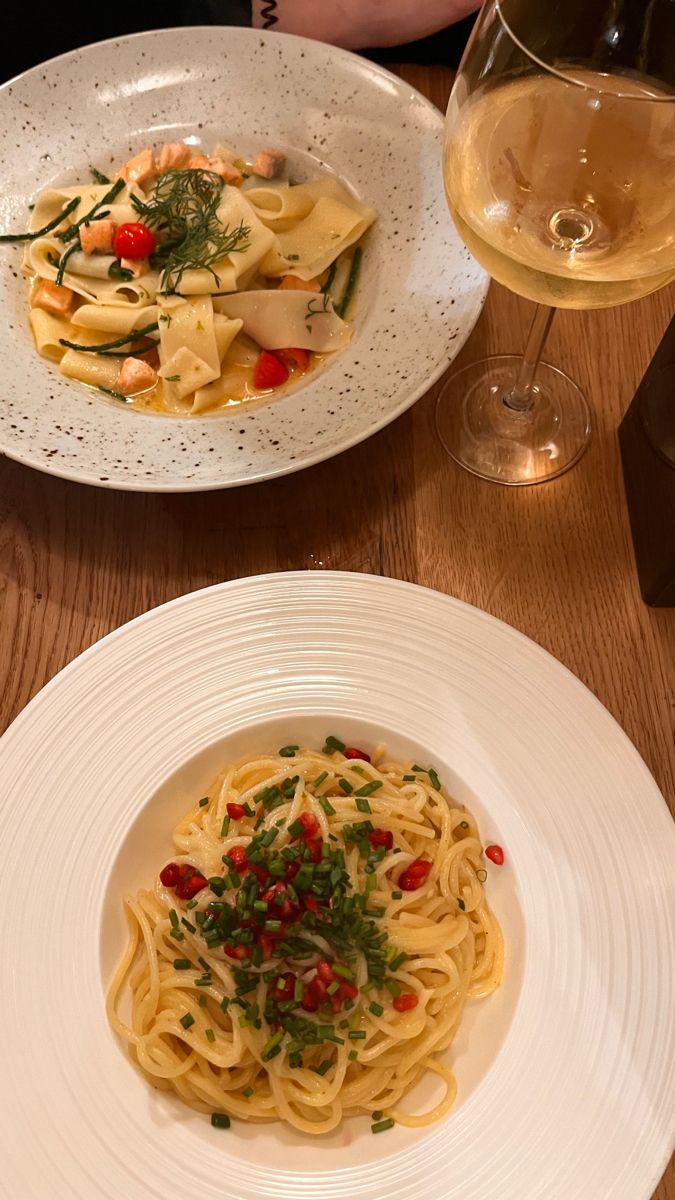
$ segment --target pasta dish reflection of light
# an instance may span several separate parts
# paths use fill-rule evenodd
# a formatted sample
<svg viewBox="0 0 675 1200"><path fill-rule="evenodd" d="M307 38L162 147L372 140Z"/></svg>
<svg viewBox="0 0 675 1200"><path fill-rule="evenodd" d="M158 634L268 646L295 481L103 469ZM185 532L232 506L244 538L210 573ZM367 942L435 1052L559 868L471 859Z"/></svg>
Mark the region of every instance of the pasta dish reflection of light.
<svg viewBox="0 0 675 1200"><path fill-rule="evenodd" d="M437 1057L453 1042L467 998L484 997L500 984L503 962L502 936L483 892L487 873L476 823L468 811L444 797L436 771L385 760L380 749L372 757L329 736L321 753L286 745L279 752L231 764L174 830L175 855L161 870L153 888L125 899L132 935L108 994L108 1017L147 1079L226 1128L232 1118L255 1121L282 1120L306 1134L328 1133L347 1115L370 1114L374 1133L395 1125L424 1126L446 1114L456 1098L453 1074ZM430 1111L412 1115L400 1103L428 1070L441 1077L446 1094ZM500 846L486 847L485 857L498 866L505 860ZM130 988L131 1014L128 1024L120 1012Z"/></svg>
<svg viewBox="0 0 675 1200"><path fill-rule="evenodd" d="M208 156L186 142L140 151L110 178L92 168L93 181L46 189L37 197L26 232L4 235L0 240L24 242L23 272L31 280L30 323L37 350L68 377L90 385L114 399L148 411L198 415L269 393L303 376L319 362L350 343L355 294L362 261L361 237L376 218L373 210L359 201L334 175L296 184L286 179L286 155L275 149L262 150L249 163L221 144Z"/></svg>

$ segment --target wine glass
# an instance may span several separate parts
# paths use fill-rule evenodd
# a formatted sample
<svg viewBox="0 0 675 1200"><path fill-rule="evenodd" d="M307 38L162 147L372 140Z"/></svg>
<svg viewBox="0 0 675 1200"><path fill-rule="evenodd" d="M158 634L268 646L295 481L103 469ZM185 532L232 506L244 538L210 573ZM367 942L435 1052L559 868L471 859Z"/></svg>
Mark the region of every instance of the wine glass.
<svg viewBox="0 0 675 1200"><path fill-rule="evenodd" d="M500 354L473 364L451 377L440 393L436 414L439 436L449 454L465 468L486 479L510 485L534 484L557 477L580 459L592 433L590 411L582 392L564 373L540 359L556 308L595 308L619 304L648 294L675 278L675 0L486 0L462 60L447 110L443 176L451 215L466 246L493 278L538 304L523 358Z"/></svg>

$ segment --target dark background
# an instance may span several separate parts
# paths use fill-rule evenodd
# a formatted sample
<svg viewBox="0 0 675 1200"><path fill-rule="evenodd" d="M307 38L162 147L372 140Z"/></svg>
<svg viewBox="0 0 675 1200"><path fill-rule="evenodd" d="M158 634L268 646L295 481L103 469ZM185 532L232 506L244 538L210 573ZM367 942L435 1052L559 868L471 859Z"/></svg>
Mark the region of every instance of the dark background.
<svg viewBox="0 0 675 1200"><path fill-rule="evenodd" d="M190 25L227 24L249 24L250 6L247 0L186 0L182 3L168 0L160 5L144 6L139 3L98 3L61 8L53 6L49 16L40 17L36 8L20 0L5 16L0 41L0 79L4 81L34 65L78 47L117 36L152 29ZM368 51L367 56L381 62L431 62L456 67L473 21L470 17L435 37L406 46L383 51Z"/></svg>

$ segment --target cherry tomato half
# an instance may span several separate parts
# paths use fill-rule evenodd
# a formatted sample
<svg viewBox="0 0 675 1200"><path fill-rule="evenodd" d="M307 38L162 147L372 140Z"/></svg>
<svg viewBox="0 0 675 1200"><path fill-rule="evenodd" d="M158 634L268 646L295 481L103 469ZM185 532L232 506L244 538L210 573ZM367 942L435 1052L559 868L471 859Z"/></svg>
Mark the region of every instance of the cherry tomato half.
<svg viewBox="0 0 675 1200"><path fill-rule="evenodd" d="M113 236L113 252L119 258L125 258L131 260L136 260L147 258L155 249L155 237L152 231L142 222L121 224Z"/></svg>
<svg viewBox="0 0 675 1200"><path fill-rule="evenodd" d="M287 381L289 377L289 370L279 357L268 351L263 350L259 355L254 372L254 386L259 391L265 391L278 387Z"/></svg>

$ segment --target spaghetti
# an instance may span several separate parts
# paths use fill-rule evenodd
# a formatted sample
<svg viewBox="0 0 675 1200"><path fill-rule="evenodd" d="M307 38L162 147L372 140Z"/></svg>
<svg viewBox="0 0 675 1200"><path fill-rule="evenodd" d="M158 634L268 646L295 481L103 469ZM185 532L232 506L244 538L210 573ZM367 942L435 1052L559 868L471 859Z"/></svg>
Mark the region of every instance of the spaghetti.
<svg viewBox="0 0 675 1200"><path fill-rule="evenodd" d="M229 1124L228 1117L259 1121L283 1120L304 1133L322 1134L335 1128L346 1114L375 1114L374 1132L397 1123L419 1127L441 1118L453 1105L456 1089L452 1073L438 1059L456 1034L466 999L486 996L499 985L503 964L502 937L483 890L486 874L478 830L470 813L445 798L435 770L379 761L330 737L321 753L284 746L278 754L243 760L228 768L173 832L177 856L162 869L155 888L124 900L132 934L109 990L108 1018L151 1085L174 1093L195 1110L212 1113L213 1124ZM399 1103L429 1069L445 1082L445 1097L431 1111L410 1116ZM128 1025L119 1012L125 983L131 989L131 1017Z"/></svg>

